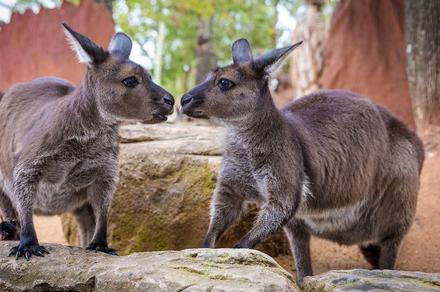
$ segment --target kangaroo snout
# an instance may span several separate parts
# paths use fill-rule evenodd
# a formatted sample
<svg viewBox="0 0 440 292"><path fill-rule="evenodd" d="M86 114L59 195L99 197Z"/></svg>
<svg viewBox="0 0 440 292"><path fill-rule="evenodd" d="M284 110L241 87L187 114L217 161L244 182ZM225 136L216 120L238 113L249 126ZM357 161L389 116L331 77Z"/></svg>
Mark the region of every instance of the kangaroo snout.
<svg viewBox="0 0 440 292"><path fill-rule="evenodd" d="M175 102L173 96L170 94L165 94L163 98L163 100L165 103L166 104L171 106L172 107L173 107Z"/></svg>
<svg viewBox="0 0 440 292"><path fill-rule="evenodd" d="M209 87L210 80L205 82L196 87L183 95L180 102L183 113L191 117L200 118L208 118L206 111L209 107L206 102L206 91Z"/></svg>
<svg viewBox="0 0 440 292"><path fill-rule="evenodd" d="M184 94L181 99L181 106L183 107L191 102L193 97L191 96L193 95L186 93L188 94Z"/></svg>
<svg viewBox="0 0 440 292"><path fill-rule="evenodd" d="M198 95L194 95L190 93L187 93L182 96L181 101L181 108L183 113L191 117L198 118L208 118L204 112L204 100L202 96Z"/></svg>

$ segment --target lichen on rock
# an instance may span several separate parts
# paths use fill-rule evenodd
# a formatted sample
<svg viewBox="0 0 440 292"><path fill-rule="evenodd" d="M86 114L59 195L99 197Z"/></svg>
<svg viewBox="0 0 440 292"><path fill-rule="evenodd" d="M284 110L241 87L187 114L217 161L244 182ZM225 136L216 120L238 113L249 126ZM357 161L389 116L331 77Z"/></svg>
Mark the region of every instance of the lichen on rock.
<svg viewBox="0 0 440 292"><path fill-rule="evenodd" d="M338 292L347 291L405 291L409 292L416 291L440 291L440 274L431 273L413 272L386 270L370 270L356 269L354 270L339 270L331 271L311 277L306 277L304 283L304 291Z"/></svg>
<svg viewBox="0 0 440 292"><path fill-rule="evenodd" d="M161 125L133 125L123 126L120 131L121 139L120 174L120 181L113 199L108 230L110 245L118 250L119 254L125 255L134 252L162 250L176 250L200 247L209 223L209 208L216 181L216 177L220 166L224 133L224 129L220 127L185 124ZM254 208L222 237L218 244L219 247L231 247L250 229L258 209ZM279 233L256 248L271 255L288 254L289 248L283 234ZM76 226L71 214L62 216L64 234L70 244L78 245Z"/></svg>
<svg viewBox="0 0 440 292"><path fill-rule="evenodd" d="M102 253L98 253L77 248L51 244L46 246L51 253L43 258L39 257L32 258L29 262L17 261L13 258L4 256L16 242L0 242L0 291L177 291L240 291L298 291L292 277L271 258L263 253L254 250L240 249L194 249L179 251L167 251L140 253L134 253L128 256L112 256Z"/></svg>

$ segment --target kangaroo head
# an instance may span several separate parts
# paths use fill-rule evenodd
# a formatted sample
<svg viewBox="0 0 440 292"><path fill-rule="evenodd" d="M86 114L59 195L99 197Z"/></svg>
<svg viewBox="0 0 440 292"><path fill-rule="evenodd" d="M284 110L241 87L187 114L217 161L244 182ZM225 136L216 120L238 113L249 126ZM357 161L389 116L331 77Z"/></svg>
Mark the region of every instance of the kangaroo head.
<svg viewBox="0 0 440 292"><path fill-rule="evenodd" d="M120 120L124 119L141 121L148 123L155 123L167 120L166 115L171 114L173 110L174 100L171 94L153 82L151 76L143 67L129 60L132 47L132 41L126 34L119 32L114 35L107 50L103 49L85 36L75 31L65 24L63 24L67 39L76 53L78 58L81 63L87 63L87 69L85 83L88 94L93 94L100 113L106 118L112 120Z"/></svg>
<svg viewBox="0 0 440 292"><path fill-rule="evenodd" d="M184 95L181 100L181 105L184 113L192 117L201 118L215 117L226 121L239 119L258 110L265 102L263 99L271 98L269 94L262 94L268 91L268 82L270 74L277 70L287 55L302 43L302 41L291 46L273 50L253 59L251 48L249 42L245 39L239 39L233 43L232 50L233 64L225 67L215 69L207 78L204 82L200 84Z"/></svg>

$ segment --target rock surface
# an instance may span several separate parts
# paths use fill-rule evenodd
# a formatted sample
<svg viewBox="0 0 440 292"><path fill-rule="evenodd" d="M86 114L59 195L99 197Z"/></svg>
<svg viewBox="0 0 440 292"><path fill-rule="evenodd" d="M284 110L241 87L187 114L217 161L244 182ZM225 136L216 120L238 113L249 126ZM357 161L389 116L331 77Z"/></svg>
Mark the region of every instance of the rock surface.
<svg viewBox="0 0 440 292"><path fill-rule="evenodd" d="M28 263L22 259L18 261L11 257L6 257L8 250L18 242L4 242L0 243L0 291L16 292L23 291L222 291L300 291L291 276L269 256L255 250L241 249L190 249L179 251L166 251L135 253L128 256L114 256L84 250L80 248L50 244L46 246L51 253L43 257L33 257ZM440 274L383 270L358 270L332 271L305 279L303 291L421 291L440 291Z"/></svg>
<svg viewBox="0 0 440 292"><path fill-rule="evenodd" d="M17 242L0 242L0 291L132 291L285 291L298 291L290 275L284 270L270 257L257 251L242 249L194 249L190 250L138 253L127 256L112 256L101 253L90 252L79 248L56 245L47 245L48 250L52 253L43 258L32 258L28 263L21 259L17 261L11 257L6 257L7 252Z"/></svg>
<svg viewBox="0 0 440 292"><path fill-rule="evenodd" d="M364 270L359 269L355 270L346 270L332 271L316 276L306 278L304 284L304 291L320 291L324 292L329 291L335 292L342 291L406 291L410 292L419 291L440 291L440 274L434 274L418 272L395 271L389 270Z"/></svg>
<svg viewBox="0 0 440 292"><path fill-rule="evenodd" d="M135 252L165 250L176 250L200 247L209 224L209 207L216 180L216 175L221 161L222 147L225 132L223 127L205 126L192 123L177 123L179 124L141 125L128 125L121 127L120 183L112 201L109 228L109 241L111 246L123 255ZM238 224L229 230L219 242L219 247L231 247L249 230L256 212L255 208ZM256 248L273 256L289 254L289 246L283 234L279 233ZM70 215L62 215L64 232L70 244L78 245L77 235L74 220Z"/></svg>

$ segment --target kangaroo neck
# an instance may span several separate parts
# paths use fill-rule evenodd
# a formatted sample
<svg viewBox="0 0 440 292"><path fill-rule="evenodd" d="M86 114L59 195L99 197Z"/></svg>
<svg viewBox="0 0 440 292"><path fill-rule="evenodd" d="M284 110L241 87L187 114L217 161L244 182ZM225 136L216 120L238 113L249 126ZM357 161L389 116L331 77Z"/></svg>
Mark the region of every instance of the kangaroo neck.
<svg viewBox="0 0 440 292"><path fill-rule="evenodd" d="M267 88L267 91L262 93L266 96L260 96L260 101L254 111L242 119L227 124L228 129L236 134L239 141L247 147L260 147L263 145L280 142L286 135L286 127L285 122L281 114L275 106L269 91Z"/></svg>

